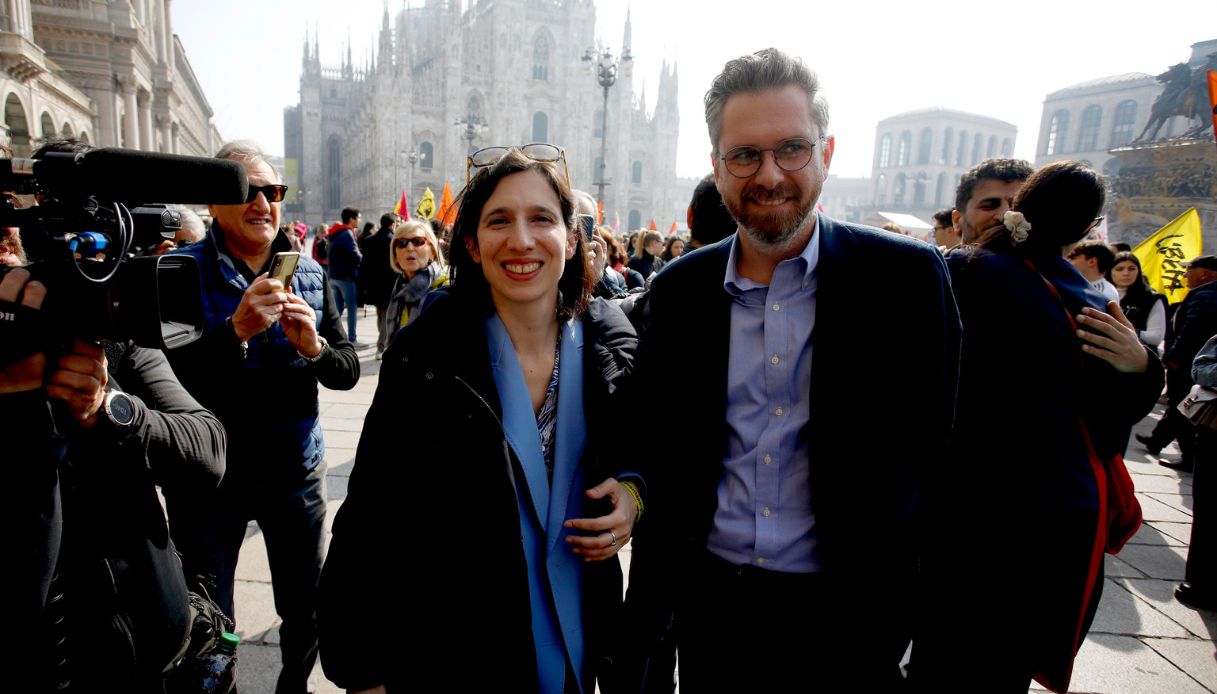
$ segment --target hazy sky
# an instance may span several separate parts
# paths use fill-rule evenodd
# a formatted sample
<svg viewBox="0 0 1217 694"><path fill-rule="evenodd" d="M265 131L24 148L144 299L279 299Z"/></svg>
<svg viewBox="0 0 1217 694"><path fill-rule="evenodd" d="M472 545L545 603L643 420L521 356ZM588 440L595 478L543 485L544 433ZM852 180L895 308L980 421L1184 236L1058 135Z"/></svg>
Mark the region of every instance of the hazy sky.
<svg viewBox="0 0 1217 694"><path fill-rule="evenodd" d="M1095 78L1129 72L1157 73L1189 57L1191 43L1217 37L1217 3L1213 0L1160 0L1134 3L1121 0L1103 3L1062 0L899 2L852 0L826 3L759 0L678 2L671 0L651 0L631 4L636 90L645 81L651 108L663 58L678 61L681 128L676 169L679 176L699 176L709 171L709 145L700 101L712 78L730 58L771 45L800 57L818 73L832 113L829 130L838 139L832 172L844 176L870 175L877 121L904 111L939 106L996 117L1018 126L1015 154L1033 160L1044 96L1052 91ZM357 64L375 46L385 4L382 0L179 0L173 3L173 30L178 34L215 113L216 124L225 139L253 139L271 153L283 154L283 108L297 103L303 39L306 27L319 26L322 64L338 66L349 31ZM619 53L627 0L597 0L597 34ZM404 5L398 0L388 3L392 16Z"/></svg>

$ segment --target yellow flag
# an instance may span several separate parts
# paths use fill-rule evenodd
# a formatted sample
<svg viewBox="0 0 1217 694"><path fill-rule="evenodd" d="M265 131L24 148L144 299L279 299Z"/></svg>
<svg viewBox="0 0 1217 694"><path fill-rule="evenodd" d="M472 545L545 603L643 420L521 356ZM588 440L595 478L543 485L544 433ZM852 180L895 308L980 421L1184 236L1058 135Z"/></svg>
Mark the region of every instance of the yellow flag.
<svg viewBox="0 0 1217 694"><path fill-rule="evenodd" d="M1196 209L1191 208L1159 230L1132 250L1141 263L1145 279L1153 289L1164 294L1172 305L1181 302L1187 295L1184 262L1201 254L1202 248L1200 219Z"/></svg>
<svg viewBox="0 0 1217 694"><path fill-rule="evenodd" d="M417 208L416 212L419 217L429 220L433 218L435 213L435 197L433 192L429 187L426 188Z"/></svg>

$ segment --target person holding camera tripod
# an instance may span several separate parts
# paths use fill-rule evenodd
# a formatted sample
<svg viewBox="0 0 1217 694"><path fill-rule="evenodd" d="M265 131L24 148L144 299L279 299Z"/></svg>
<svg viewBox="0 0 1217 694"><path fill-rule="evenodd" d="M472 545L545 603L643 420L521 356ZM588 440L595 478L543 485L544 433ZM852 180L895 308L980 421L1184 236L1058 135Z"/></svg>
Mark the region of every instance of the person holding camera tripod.
<svg viewBox="0 0 1217 694"><path fill-rule="evenodd" d="M199 647L191 642L192 614L186 577L169 535L155 486L214 488L224 474L226 435L218 420L182 389L161 352L124 341L70 340L60 356L43 350L54 327L40 310L49 290L22 267L9 267L0 277L0 420L9 433L5 445L8 474L15 475L16 552L7 575L17 614L11 666L6 672L5 685L22 692L162 692L166 670ZM5 266L24 265L26 259L18 249L2 258Z"/></svg>

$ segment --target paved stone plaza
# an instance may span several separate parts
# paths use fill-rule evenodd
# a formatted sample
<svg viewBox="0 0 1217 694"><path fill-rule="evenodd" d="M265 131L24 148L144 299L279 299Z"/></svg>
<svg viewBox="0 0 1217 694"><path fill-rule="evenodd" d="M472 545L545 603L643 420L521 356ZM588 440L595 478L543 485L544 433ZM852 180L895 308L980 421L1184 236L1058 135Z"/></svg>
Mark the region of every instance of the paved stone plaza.
<svg viewBox="0 0 1217 694"><path fill-rule="evenodd" d="M1096 694L1217 694L1217 614L1192 611L1173 600L1172 589L1182 579L1191 523L1191 476L1162 468L1134 441L1127 455L1130 468L1147 522L1118 557L1107 556L1105 589L1096 619L1077 661L1072 692ZM236 609L242 643L240 654L240 689L243 694L271 694L279 668L278 629L264 547L257 525L251 524L237 570ZM363 375L355 389L346 392L322 391L320 399L329 468L327 480L330 520L344 498L363 419L376 389L379 366L371 349L360 351ZM1051 570L1011 556L1009 571L1030 572ZM367 340L376 336L374 312L359 321L359 333ZM318 665L315 675L318 694L334 694L341 690L325 680ZM1154 420L1148 417L1136 430L1148 431ZM1172 444L1162 455L1177 458L1178 452ZM1161 416L1161 405L1150 417ZM628 562L629 546L621 554Z"/></svg>

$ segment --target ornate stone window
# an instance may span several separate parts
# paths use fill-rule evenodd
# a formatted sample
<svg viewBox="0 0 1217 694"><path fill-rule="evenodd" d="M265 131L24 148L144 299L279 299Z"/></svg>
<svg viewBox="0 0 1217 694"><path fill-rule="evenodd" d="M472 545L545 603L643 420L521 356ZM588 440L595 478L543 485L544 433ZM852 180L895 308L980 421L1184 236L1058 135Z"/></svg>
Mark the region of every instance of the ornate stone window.
<svg viewBox="0 0 1217 694"><path fill-rule="evenodd" d="M1127 144L1132 141L1137 112L1137 103L1131 99L1119 103L1116 108L1114 116L1110 144L1113 149Z"/></svg>
<svg viewBox="0 0 1217 694"><path fill-rule="evenodd" d="M932 154L932 142L933 136L931 128L927 127L921 130L919 134L919 139L917 159L917 164L929 164Z"/></svg>
<svg viewBox="0 0 1217 694"><path fill-rule="evenodd" d="M1078 151L1084 152L1098 150L1098 138L1102 117L1102 110L1100 106L1092 104L1086 107L1082 114L1079 132Z"/></svg>
<svg viewBox="0 0 1217 694"><path fill-rule="evenodd" d="M532 142L544 143L548 141L548 116L543 112L539 111L534 113L532 121Z"/></svg>
<svg viewBox="0 0 1217 694"><path fill-rule="evenodd" d="M892 138L890 134L884 134L881 139L880 144L878 166L880 168L887 168L890 164Z"/></svg>
<svg viewBox="0 0 1217 694"><path fill-rule="evenodd" d="M944 132L942 147L940 155L937 163L942 164L946 164L949 162L950 148L954 138L954 132L953 128L947 127Z"/></svg>
<svg viewBox="0 0 1217 694"><path fill-rule="evenodd" d="M533 54L533 58L532 79L540 81L548 81L548 75L550 45L549 41L545 33L540 33L534 41Z"/></svg>
<svg viewBox="0 0 1217 694"><path fill-rule="evenodd" d="M1045 154L1051 155L1065 153L1066 138L1069 122L1069 112L1063 109L1055 112L1051 118L1050 122Z"/></svg>
<svg viewBox="0 0 1217 694"><path fill-rule="evenodd" d="M642 172L643 166L641 161L635 160L632 165L631 180L632 184L642 184Z"/></svg>
<svg viewBox="0 0 1217 694"><path fill-rule="evenodd" d="M429 142L422 142L419 146L419 164L422 171L431 171L434 166L434 148L433 143Z"/></svg>
<svg viewBox="0 0 1217 694"><path fill-rule="evenodd" d="M910 152L912 145L912 136L910 131L904 131L901 135L897 149L896 160L896 167L908 166L910 159Z"/></svg>

